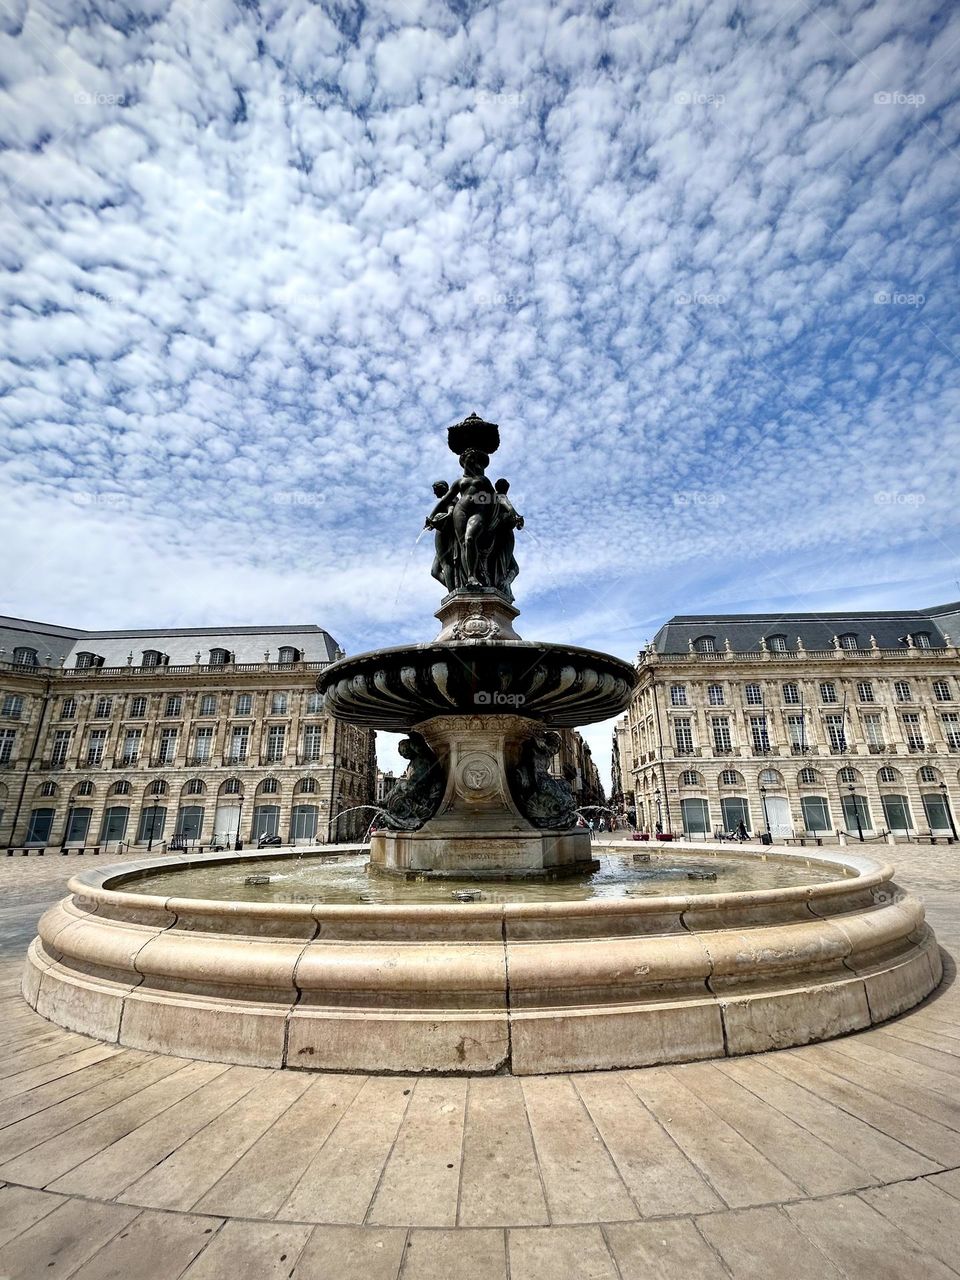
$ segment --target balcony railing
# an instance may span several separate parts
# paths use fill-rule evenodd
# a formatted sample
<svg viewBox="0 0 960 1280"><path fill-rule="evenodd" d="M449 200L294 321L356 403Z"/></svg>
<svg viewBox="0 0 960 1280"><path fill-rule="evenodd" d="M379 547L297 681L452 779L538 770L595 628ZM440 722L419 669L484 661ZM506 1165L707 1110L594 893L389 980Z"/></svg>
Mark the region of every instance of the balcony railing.
<svg viewBox="0 0 960 1280"><path fill-rule="evenodd" d="M870 754L882 754L886 752L887 748L884 743L868 743L868 750Z"/></svg>

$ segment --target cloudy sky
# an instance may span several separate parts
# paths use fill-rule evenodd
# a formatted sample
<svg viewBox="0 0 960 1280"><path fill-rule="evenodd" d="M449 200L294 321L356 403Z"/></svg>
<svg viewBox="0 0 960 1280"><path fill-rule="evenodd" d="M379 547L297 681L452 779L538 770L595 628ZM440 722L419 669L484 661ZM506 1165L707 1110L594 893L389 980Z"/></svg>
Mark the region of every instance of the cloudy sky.
<svg viewBox="0 0 960 1280"><path fill-rule="evenodd" d="M957 203L960 180L960 9L937 0L902 2L484 3L141 0L140 4L0 1L0 480L1 612L93 627L320 621L350 650L430 637L440 589L429 577L430 538L415 543L436 477L455 475L443 428L473 409L501 424L503 446L495 461L528 525L519 537L521 632L634 653L675 612L918 606L959 597Z"/></svg>

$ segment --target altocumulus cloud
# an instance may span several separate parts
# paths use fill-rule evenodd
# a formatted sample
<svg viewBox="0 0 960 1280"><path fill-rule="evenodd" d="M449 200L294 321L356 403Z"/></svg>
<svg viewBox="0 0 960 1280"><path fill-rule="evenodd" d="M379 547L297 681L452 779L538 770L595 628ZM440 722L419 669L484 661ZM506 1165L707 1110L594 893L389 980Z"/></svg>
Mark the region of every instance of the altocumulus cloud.
<svg viewBox="0 0 960 1280"><path fill-rule="evenodd" d="M518 587L528 630L633 653L666 613L700 608L912 604L955 595L958 389L954 210L958 189L960 10L934 1L849 3L419 3L67 3L0 9L0 244L4 611L94 625L319 620L351 648L421 636L438 591L428 576L429 538L414 546L435 478L453 471L441 428L474 408L505 427L496 461L527 520Z"/></svg>

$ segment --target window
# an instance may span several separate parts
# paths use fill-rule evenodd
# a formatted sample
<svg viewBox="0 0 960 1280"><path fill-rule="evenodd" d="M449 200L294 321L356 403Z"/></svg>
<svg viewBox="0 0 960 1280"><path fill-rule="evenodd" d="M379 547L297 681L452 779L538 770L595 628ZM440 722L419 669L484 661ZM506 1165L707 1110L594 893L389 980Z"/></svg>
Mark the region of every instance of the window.
<svg viewBox="0 0 960 1280"><path fill-rule="evenodd" d="M873 686L871 681L859 681L857 684L857 695L860 702L865 703L871 703L875 701Z"/></svg>
<svg viewBox="0 0 960 1280"><path fill-rule="evenodd" d="M745 797L737 797L727 796L720 799L723 830L727 832L736 832L742 822L745 829L750 831L750 821L748 805Z"/></svg>
<svg viewBox="0 0 960 1280"><path fill-rule="evenodd" d="M135 728L129 728L125 730L121 751L121 762L125 765L136 763L139 759L142 735L142 730Z"/></svg>
<svg viewBox="0 0 960 1280"><path fill-rule="evenodd" d="M913 827L908 798L904 795L885 794L881 796L885 822L890 831L905 833Z"/></svg>
<svg viewBox="0 0 960 1280"><path fill-rule="evenodd" d="M828 714L824 716L824 722L828 737L831 753L841 753L846 750L846 741L844 723L844 714Z"/></svg>
<svg viewBox="0 0 960 1280"><path fill-rule="evenodd" d="M318 761L321 757L322 727L318 725L306 725L304 732L304 758L308 761Z"/></svg>
<svg viewBox="0 0 960 1280"><path fill-rule="evenodd" d="M830 830L829 811L826 798L818 796L803 796L800 801L802 817L805 830L809 832L824 832Z"/></svg>
<svg viewBox="0 0 960 1280"><path fill-rule="evenodd" d="M770 751L770 745L766 715L750 716L751 740L754 754L764 754Z"/></svg>
<svg viewBox="0 0 960 1280"><path fill-rule="evenodd" d="M13 748L16 736L16 731L9 729L0 729L0 764L7 764L11 762Z"/></svg>
<svg viewBox="0 0 960 1280"><path fill-rule="evenodd" d="M799 771L798 776L798 780L801 784L808 785L814 785L821 781L818 773L814 768L806 767Z"/></svg>
<svg viewBox="0 0 960 1280"><path fill-rule="evenodd" d="M246 693L237 695L235 706L235 715L250 715L252 710L253 700L252 694Z"/></svg>
<svg viewBox="0 0 960 1280"><path fill-rule="evenodd" d="M731 786L741 785L743 781L742 775L736 770L728 769L721 772L719 779L720 785Z"/></svg>
<svg viewBox="0 0 960 1280"><path fill-rule="evenodd" d="M937 701L945 702L952 700L952 695L948 680L935 680L933 683L933 689L934 695Z"/></svg>
<svg viewBox="0 0 960 1280"><path fill-rule="evenodd" d="M924 741L919 713L906 713L902 716L908 748L911 752L920 752L924 750Z"/></svg>
<svg viewBox="0 0 960 1280"><path fill-rule="evenodd" d="M96 699L94 714L95 719L110 718L112 707L112 698L101 696Z"/></svg>
<svg viewBox="0 0 960 1280"><path fill-rule="evenodd" d="M118 795L122 795L129 794L131 789L130 784L127 780L120 780L115 783L112 789L113 794Z"/></svg>
<svg viewBox="0 0 960 1280"><path fill-rule="evenodd" d="M693 754L693 743L691 721L689 717L679 717L674 720L674 729L677 755Z"/></svg>
<svg viewBox="0 0 960 1280"><path fill-rule="evenodd" d="M929 632L919 632L913 634L913 640L916 647L922 649L927 650L931 648L931 636Z"/></svg>
<svg viewBox="0 0 960 1280"><path fill-rule="evenodd" d="M305 710L307 714L320 714L323 709L323 695L315 691L307 694Z"/></svg>
<svg viewBox="0 0 960 1280"><path fill-rule="evenodd" d="M684 833L689 835L700 834L706 834L710 829L708 803L704 798L686 797L680 800L683 827Z"/></svg>
<svg viewBox="0 0 960 1280"><path fill-rule="evenodd" d="M177 694L167 696L164 712L164 717L179 717L182 713L182 696Z"/></svg>
<svg viewBox="0 0 960 1280"><path fill-rule="evenodd" d="M782 778L778 771L774 769L763 769L759 775L759 782L761 785L779 787L782 783Z"/></svg>
<svg viewBox="0 0 960 1280"><path fill-rule="evenodd" d="M266 794L274 794L278 792L279 788L277 779L273 778L266 778L260 785L260 792Z"/></svg>
<svg viewBox="0 0 960 1280"><path fill-rule="evenodd" d="M297 791L303 793L315 793L317 790L317 783L315 778L302 778L298 784Z"/></svg>
<svg viewBox="0 0 960 1280"><path fill-rule="evenodd" d="M103 659L91 652L81 651L76 654L75 661L75 669L86 669L102 665Z"/></svg>
<svg viewBox="0 0 960 1280"><path fill-rule="evenodd" d="M167 791L167 783L159 778L152 783L148 789L148 793L155 795L164 795Z"/></svg>
<svg viewBox="0 0 960 1280"><path fill-rule="evenodd" d="M732 744L729 716L713 716L712 721L712 728L715 754L728 754L732 749Z"/></svg>
<svg viewBox="0 0 960 1280"><path fill-rule="evenodd" d="M138 695L131 699L129 710L129 718L144 718L147 712L148 700L146 696Z"/></svg>
<svg viewBox="0 0 960 1280"><path fill-rule="evenodd" d="M900 780L900 774L896 769L890 766L884 766L878 772L878 781L887 784L894 783Z"/></svg>
<svg viewBox="0 0 960 1280"><path fill-rule="evenodd" d="M86 761L87 766L99 765L102 761L107 735L107 729L98 729L89 731Z"/></svg>
<svg viewBox="0 0 960 1280"><path fill-rule="evenodd" d="M40 790L40 795L44 797L51 797L57 795L57 787L55 783L50 781L42 783Z"/></svg>
<svg viewBox="0 0 960 1280"><path fill-rule="evenodd" d="M205 785L201 779L192 779L185 785L185 794L190 795L194 795L203 794L205 790Z"/></svg>
<svg viewBox="0 0 960 1280"><path fill-rule="evenodd" d="M224 794L239 794L241 790L241 784L239 779L235 778L227 779L223 785L222 790Z"/></svg>
<svg viewBox="0 0 960 1280"><path fill-rule="evenodd" d="M137 838L138 842L149 842L162 839L166 817L166 808L155 805L142 808Z"/></svg>
<svg viewBox="0 0 960 1280"><path fill-rule="evenodd" d="M676 706L686 706L687 702L686 685L671 685L670 694L671 705Z"/></svg>
<svg viewBox="0 0 960 1280"><path fill-rule="evenodd" d="M273 762L282 761L285 745L285 725L271 725L268 730L266 760Z"/></svg>
<svg viewBox="0 0 960 1280"><path fill-rule="evenodd" d="M278 657L278 663L282 665L290 665L300 660L301 654L297 648L290 646L283 646L279 648Z"/></svg>
<svg viewBox="0 0 960 1280"><path fill-rule="evenodd" d="M855 633L845 633L839 636L840 647L847 650L855 650L859 648L858 637Z"/></svg>
<svg viewBox="0 0 960 1280"><path fill-rule="evenodd" d="M882 719L879 714L869 714L863 716L863 724L869 750L874 755L884 750L884 739Z"/></svg>
<svg viewBox="0 0 960 1280"><path fill-rule="evenodd" d="M119 841L124 839L126 832L129 815L129 809L124 806L112 806L105 809L101 830L101 843L106 843L110 841Z"/></svg>
<svg viewBox="0 0 960 1280"><path fill-rule="evenodd" d="M202 825L204 809L200 806L190 805L181 807L177 815L176 834L186 841L199 841Z"/></svg>
<svg viewBox="0 0 960 1280"><path fill-rule="evenodd" d="M939 775L936 769L928 765L920 768L918 775L920 781L926 783L937 783L939 780Z"/></svg>
<svg viewBox="0 0 960 1280"><path fill-rule="evenodd" d="M26 840L26 844L46 844L49 839L55 813L54 808L38 808L31 811Z"/></svg>
<svg viewBox="0 0 960 1280"><path fill-rule="evenodd" d="M944 733L948 746L952 750L960 750L960 712L941 713L941 718Z"/></svg>
<svg viewBox="0 0 960 1280"><path fill-rule="evenodd" d="M163 765L174 763L177 745L178 731L177 727L166 727L161 729L157 761L158 764Z"/></svg>
<svg viewBox="0 0 960 1280"><path fill-rule="evenodd" d="M13 651L13 663L16 665L35 666L39 665L36 649L24 647L16 647Z"/></svg>
<svg viewBox="0 0 960 1280"><path fill-rule="evenodd" d="M724 705L724 693L722 685L717 684L713 684L708 687L708 700L710 705L719 706Z"/></svg>
<svg viewBox="0 0 960 1280"><path fill-rule="evenodd" d="M829 682L821 682L819 686L820 690L821 702L834 705L837 701L837 695L835 683Z"/></svg>
<svg viewBox="0 0 960 1280"><path fill-rule="evenodd" d="M72 736L72 730L56 730L51 759L51 764L55 767L62 767L66 761Z"/></svg>
<svg viewBox="0 0 960 1280"><path fill-rule="evenodd" d="M948 832L952 830L949 814L944 796L939 793L925 793L921 796L927 822L932 832L937 831Z"/></svg>
<svg viewBox="0 0 960 1280"><path fill-rule="evenodd" d="M694 650L699 653L712 653L716 652L715 636L710 635L704 635L694 640Z"/></svg>
<svg viewBox="0 0 960 1280"><path fill-rule="evenodd" d="M702 786L702 781L701 775L695 770L686 770L681 775L680 781L682 786Z"/></svg>
<svg viewBox="0 0 960 1280"><path fill-rule="evenodd" d="M806 753L807 747L805 725L805 717L803 713L793 713L786 717L787 726L792 755Z"/></svg>
<svg viewBox="0 0 960 1280"><path fill-rule="evenodd" d="M146 668L153 668L162 665L164 656L157 650L150 649L142 652L142 666Z"/></svg>
<svg viewBox="0 0 960 1280"><path fill-rule="evenodd" d="M228 755L228 762L235 763L240 763L246 760L248 752L250 731L249 726L232 726L230 748Z"/></svg>
<svg viewBox="0 0 960 1280"><path fill-rule="evenodd" d="M318 811L315 805L295 805L292 810L291 817L290 837L292 841L303 840L312 841L316 839L318 820Z"/></svg>
<svg viewBox="0 0 960 1280"><path fill-rule="evenodd" d="M838 781L842 783L856 783L860 781L860 775L856 769L848 766L841 769L838 773Z"/></svg>
<svg viewBox="0 0 960 1280"><path fill-rule="evenodd" d="M745 685L745 698L747 705L763 706L763 696L761 688L759 684L752 683Z"/></svg>
<svg viewBox="0 0 960 1280"><path fill-rule="evenodd" d="M858 834L861 830L869 832L872 828L872 823L866 798L860 795L851 793L842 793L841 798L841 805L845 830L850 834Z"/></svg>
<svg viewBox="0 0 960 1280"><path fill-rule="evenodd" d="M270 836L277 835L279 831L279 823L280 811L279 806L273 805L255 806L254 811L251 837L253 841L257 841L260 837L265 835Z"/></svg>
<svg viewBox="0 0 960 1280"><path fill-rule="evenodd" d="M787 637L783 634L774 634L767 638L768 648L774 652L787 652Z"/></svg>
<svg viewBox="0 0 960 1280"><path fill-rule="evenodd" d="M217 708L217 697L213 694L205 694L200 698L199 713L200 716L211 716L216 714Z"/></svg>
<svg viewBox="0 0 960 1280"><path fill-rule="evenodd" d="M275 715L286 714L288 703L287 693L274 693L271 699L271 710L270 714Z"/></svg>
<svg viewBox="0 0 960 1280"><path fill-rule="evenodd" d="M911 694L909 682L904 681L897 681L894 685L895 694L897 701L903 702L907 702L911 701Z"/></svg>
<svg viewBox="0 0 960 1280"><path fill-rule="evenodd" d="M195 730L194 747L194 763L204 763L210 760L212 748L214 730L212 726L200 726Z"/></svg>
<svg viewBox="0 0 960 1280"><path fill-rule="evenodd" d="M62 700L59 719L64 720L71 720L75 718L77 709L77 700L73 697L67 697Z"/></svg>
<svg viewBox="0 0 960 1280"><path fill-rule="evenodd" d="M2 706L0 709L0 714L11 719L20 719L22 714L24 703L24 698L20 695L6 695L3 699Z"/></svg>
<svg viewBox="0 0 960 1280"><path fill-rule="evenodd" d="M226 649L217 647L210 650L209 659L209 665L213 667L221 667L227 664L230 660L230 654Z"/></svg>
<svg viewBox="0 0 960 1280"><path fill-rule="evenodd" d="M76 788L76 794L80 796L88 796L93 794L94 790L94 784L88 780L84 780L79 783Z"/></svg>
<svg viewBox="0 0 960 1280"><path fill-rule="evenodd" d="M782 685L783 700L786 705L799 705L801 700L798 684L790 682Z"/></svg>

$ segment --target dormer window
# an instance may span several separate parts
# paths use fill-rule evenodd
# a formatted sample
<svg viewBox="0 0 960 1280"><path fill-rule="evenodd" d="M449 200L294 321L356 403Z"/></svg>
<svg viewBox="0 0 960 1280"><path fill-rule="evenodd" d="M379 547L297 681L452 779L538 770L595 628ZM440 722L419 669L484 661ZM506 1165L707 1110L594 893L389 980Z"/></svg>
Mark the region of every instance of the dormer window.
<svg viewBox="0 0 960 1280"><path fill-rule="evenodd" d="M783 634L775 634L767 637L767 644L769 649L774 652L787 652L787 637Z"/></svg>
<svg viewBox="0 0 960 1280"><path fill-rule="evenodd" d="M279 649L278 656L278 663L281 665L291 665L296 662L300 661L302 655L300 650L292 646L283 646Z"/></svg>
<svg viewBox="0 0 960 1280"><path fill-rule="evenodd" d="M915 646L920 649L931 649L931 636L929 632L914 633L913 638Z"/></svg>
<svg viewBox="0 0 960 1280"><path fill-rule="evenodd" d="M84 669L98 667L102 666L104 661L103 657L94 653L85 651L76 653L75 664L76 669Z"/></svg>
<svg viewBox="0 0 960 1280"><path fill-rule="evenodd" d="M855 650L859 648L858 637L856 633L845 633L839 636L839 643L841 648L848 650Z"/></svg>
<svg viewBox="0 0 960 1280"><path fill-rule="evenodd" d="M142 666L145 668L152 668L167 665L168 661L168 656L154 649L148 649L142 653Z"/></svg>
<svg viewBox="0 0 960 1280"><path fill-rule="evenodd" d="M214 648L210 650L209 661L209 665L213 667L224 667L230 660L230 652L223 648Z"/></svg>
<svg viewBox="0 0 960 1280"><path fill-rule="evenodd" d="M705 635L699 637L694 640L694 650L699 653L716 653L716 641L714 636L710 635Z"/></svg>
<svg viewBox="0 0 960 1280"><path fill-rule="evenodd" d="M39 664L36 650L31 648L23 647L18 647L13 650L13 662L15 665L30 666L38 666Z"/></svg>

